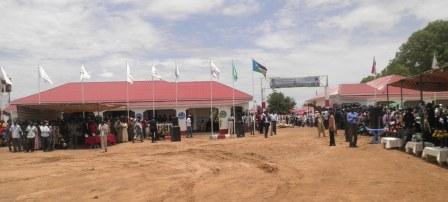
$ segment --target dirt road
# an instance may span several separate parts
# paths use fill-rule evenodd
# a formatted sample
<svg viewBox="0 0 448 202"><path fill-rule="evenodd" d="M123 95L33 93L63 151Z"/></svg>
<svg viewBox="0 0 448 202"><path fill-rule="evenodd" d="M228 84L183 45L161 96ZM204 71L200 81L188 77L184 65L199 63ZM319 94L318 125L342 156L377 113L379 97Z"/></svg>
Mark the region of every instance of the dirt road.
<svg viewBox="0 0 448 202"><path fill-rule="evenodd" d="M128 143L109 147L109 152L103 153L98 150L69 150L46 153L41 152L27 153L9 153L6 148L0 148L0 201L448 201L448 169L436 165L396 150L385 150L379 145L370 145L365 137L360 139L359 148L354 149L348 148L341 134L337 138L337 147L328 147L328 139L316 138L316 129L279 129L279 135L265 139L260 135L237 139L209 140L206 135L196 136L192 139L184 139L179 143L164 141L154 144L149 141L142 143Z"/></svg>

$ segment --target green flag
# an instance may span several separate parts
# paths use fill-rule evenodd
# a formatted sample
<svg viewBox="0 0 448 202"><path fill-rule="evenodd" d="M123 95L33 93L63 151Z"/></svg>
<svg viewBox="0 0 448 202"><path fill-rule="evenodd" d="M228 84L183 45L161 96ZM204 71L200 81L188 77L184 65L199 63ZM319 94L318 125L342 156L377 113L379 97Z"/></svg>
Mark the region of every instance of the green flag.
<svg viewBox="0 0 448 202"><path fill-rule="evenodd" d="M237 81L238 77L238 76L235 64L234 64L232 60L232 67L233 71L232 76L233 74L233 80L236 81Z"/></svg>

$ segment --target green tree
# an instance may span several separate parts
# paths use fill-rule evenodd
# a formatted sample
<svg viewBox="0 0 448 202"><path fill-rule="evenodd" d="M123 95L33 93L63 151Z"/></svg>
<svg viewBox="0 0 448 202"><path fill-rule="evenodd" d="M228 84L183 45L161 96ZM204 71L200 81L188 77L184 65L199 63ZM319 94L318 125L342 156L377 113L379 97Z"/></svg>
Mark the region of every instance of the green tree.
<svg viewBox="0 0 448 202"><path fill-rule="evenodd" d="M268 98L267 103L268 101L268 109L270 112L281 113L289 113L289 111L295 107L296 103L292 97L286 96L281 92L274 91L274 92L269 95Z"/></svg>
<svg viewBox="0 0 448 202"><path fill-rule="evenodd" d="M439 20L430 23L423 29L415 32L409 37L407 41L400 46L399 50L396 54L395 58L391 60L386 68L380 73L379 77L395 74L406 76L413 76L425 71L431 69L433 56L435 53L437 58L439 66L442 68L448 68L448 21ZM370 80L370 77L364 77L361 82Z"/></svg>

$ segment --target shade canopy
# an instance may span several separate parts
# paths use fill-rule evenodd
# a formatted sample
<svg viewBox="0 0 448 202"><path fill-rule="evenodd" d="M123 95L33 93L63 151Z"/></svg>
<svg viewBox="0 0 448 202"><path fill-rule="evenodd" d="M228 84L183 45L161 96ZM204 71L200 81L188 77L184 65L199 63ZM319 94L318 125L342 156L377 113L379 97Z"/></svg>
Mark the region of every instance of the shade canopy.
<svg viewBox="0 0 448 202"><path fill-rule="evenodd" d="M408 89L427 91L434 92L439 92L448 91L448 71L445 71L441 69L436 69L438 70L430 70L419 75L402 79L397 81L390 84L388 85L396 87L400 87Z"/></svg>

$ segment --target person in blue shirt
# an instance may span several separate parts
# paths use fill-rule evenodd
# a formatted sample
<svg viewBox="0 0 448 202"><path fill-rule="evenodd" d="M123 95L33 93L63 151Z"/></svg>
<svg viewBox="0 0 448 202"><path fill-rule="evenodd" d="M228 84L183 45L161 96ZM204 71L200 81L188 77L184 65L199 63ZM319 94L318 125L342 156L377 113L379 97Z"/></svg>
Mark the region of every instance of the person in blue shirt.
<svg viewBox="0 0 448 202"><path fill-rule="evenodd" d="M348 133L349 131L349 139L350 145L348 146L354 148L357 147L357 129L358 125L359 117L357 110L353 108L351 108L347 114L347 123L349 128Z"/></svg>

